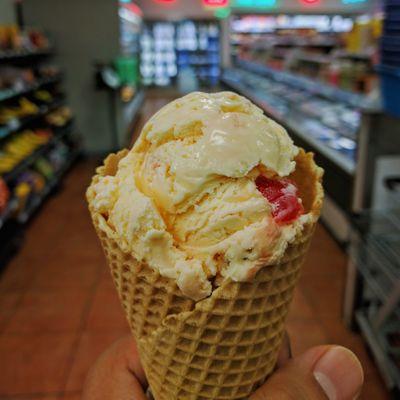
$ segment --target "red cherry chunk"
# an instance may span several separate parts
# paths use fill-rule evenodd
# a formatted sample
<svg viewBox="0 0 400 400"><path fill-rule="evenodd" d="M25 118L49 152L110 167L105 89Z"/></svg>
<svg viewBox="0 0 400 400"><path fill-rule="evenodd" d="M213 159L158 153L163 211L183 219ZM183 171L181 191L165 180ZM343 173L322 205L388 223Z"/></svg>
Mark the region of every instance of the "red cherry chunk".
<svg viewBox="0 0 400 400"><path fill-rule="evenodd" d="M285 178L283 179L271 179L261 175L255 181L257 188L264 197L271 203L272 209L272 215L277 223L286 224L292 222L302 214L303 214L304 210L298 195L298 187L290 180Z"/></svg>

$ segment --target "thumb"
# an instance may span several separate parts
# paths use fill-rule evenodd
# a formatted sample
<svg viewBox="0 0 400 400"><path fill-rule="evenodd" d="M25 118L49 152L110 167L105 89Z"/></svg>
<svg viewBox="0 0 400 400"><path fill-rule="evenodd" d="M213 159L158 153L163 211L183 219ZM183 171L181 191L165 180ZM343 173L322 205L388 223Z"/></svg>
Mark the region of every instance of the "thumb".
<svg viewBox="0 0 400 400"><path fill-rule="evenodd" d="M284 367L279 369L269 378L267 382L254 393L249 399L253 400L345 400L353 400L357 397L361 390L363 381L363 371L360 363L354 354L349 350L340 346L318 346L309 350L302 355L288 362Z"/></svg>

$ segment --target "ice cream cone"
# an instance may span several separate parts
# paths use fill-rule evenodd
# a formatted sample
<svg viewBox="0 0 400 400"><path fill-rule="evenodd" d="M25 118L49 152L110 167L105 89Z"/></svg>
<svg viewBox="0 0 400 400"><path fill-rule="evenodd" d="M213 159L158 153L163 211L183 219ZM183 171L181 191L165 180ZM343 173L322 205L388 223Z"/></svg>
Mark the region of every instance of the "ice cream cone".
<svg viewBox="0 0 400 400"><path fill-rule="evenodd" d="M210 399L246 399L271 373L275 365L284 331L284 324L298 276L314 230L315 222L305 225L303 230L287 248L282 258L273 264L262 267L250 282L235 282L227 278L214 287L211 296L197 302L184 295L177 285L175 280L164 277L151 267L136 260L132 254L124 253L117 242L107 236L101 226L104 222L102 215L95 212L88 199L93 221L109 263L117 290L133 334L137 342L142 363L155 400ZM312 155L301 150L296 159L296 171L290 176L298 185L305 211L319 216L322 201L322 189L320 184L322 170L315 165ZM97 172L102 176L115 174L119 158L127 153L121 153L110 157Z"/></svg>

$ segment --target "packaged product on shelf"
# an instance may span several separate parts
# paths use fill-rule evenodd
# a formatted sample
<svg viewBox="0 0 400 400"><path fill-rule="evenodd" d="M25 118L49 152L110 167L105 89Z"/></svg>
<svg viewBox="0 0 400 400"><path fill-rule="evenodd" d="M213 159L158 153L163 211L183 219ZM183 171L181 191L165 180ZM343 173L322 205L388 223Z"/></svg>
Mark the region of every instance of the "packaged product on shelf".
<svg viewBox="0 0 400 400"><path fill-rule="evenodd" d="M51 180L54 176L54 170L52 166L46 158L40 157L34 164L35 169L46 178L47 181Z"/></svg>
<svg viewBox="0 0 400 400"><path fill-rule="evenodd" d="M31 101L25 97L21 97L18 101L16 106L6 106L0 107L0 124L9 124L13 120L36 114L39 112L38 106Z"/></svg>
<svg viewBox="0 0 400 400"><path fill-rule="evenodd" d="M30 41L34 48L41 49L49 48L49 41L45 34L40 30L35 28L36 29L29 29L27 33L29 37Z"/></svg>
<svg viewBox="0 0 400 400"><path fill-rule="evenodd" d="M14 193L14 195L17 201L16 213L18 214L22 213L25 209L28 202L30 196L32 192L32 188L29 184L25 182L21 182L15 186Z"/></svg>
<svg viewBox="0 0 400 400"><path fill-rule="evenodd" d="M54 99L54 98L51 93L47 90L38 90L33 93L33 97L37 100L44 103L51 103Z"/></svg>
<svg viewBox="0 0 400 400"><path fill-rule="evenodd" d="M12 50L13 49L18 49L21 47L22 43L21 39L19 36L19 28L15 25L4 25L0 26L0 51Z"/></svg>
<svg viewBox="0 0 400 400"><path fill-rule="evenodd" d="M0 216L2 212L3 213L7 206L9 200L10 194L8 187L4 180L0 177Z"/></svg>
<svg viewBox="0 0 400 400"><path fill-rule="evenodd" d="M67 159L70 152L69 148L66 144L62 142L58 142L56 146L47 154L47 158L50 163L55 171L58 171L64 165L65 165Z"/></svg>
<svg viewBox="0 0 400 400"><path fill-rule="evenodd" d="M66 106L63 106L50 113L46 116L46 122L57 127L60 127L65 125L72 117L72 113L70 108Z"/></svg>
<svg viewBox="0 0 400 400"><path fill-rule="evenodd" d="M53 77L58 76L61 72L60 68L54 65L41 65L38 67L38 71L39 75L47 77Z"/></svg>
<svg viewBox="0 0 400 400"><path fill-rule="evenodd" d="M35 75L33 70L29 68L22 68L1 66L0 69L0 90L8 89L17 91L20 90L24 90L27 86L32 85L35 81Z"/></svg>
<svg viewBox="0 0 400 400"><path fill-rule="evenodd" d="M17 185L22 183L26 183L31 186L33 192L39 193L44 189L46 182L42 175L40 175L37 171L28 170L24 172L17 178Z"/></svg>
<svg viewBox="0 0 400 400"><path fill-rule="evenodd" d="M30 28L22 30L17 25L2 25L0 28L0 52L8 52L12 51L16 53L20 53L48 49L49 47L49 41L46 36L40 29Z"/></svg>

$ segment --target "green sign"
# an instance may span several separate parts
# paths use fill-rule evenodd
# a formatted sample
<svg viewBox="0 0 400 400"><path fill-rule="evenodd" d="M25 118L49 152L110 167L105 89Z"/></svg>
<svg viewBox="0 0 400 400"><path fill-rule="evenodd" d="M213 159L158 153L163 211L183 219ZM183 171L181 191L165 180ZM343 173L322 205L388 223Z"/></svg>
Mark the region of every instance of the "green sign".
<svg viewBox="0 0 400 400"><path fill-rule="evenodd" d="M222 19L226 19L230 15L231 11L230 7L220 7L218 8L217 8L214 14L216 18Z"/></svg>

